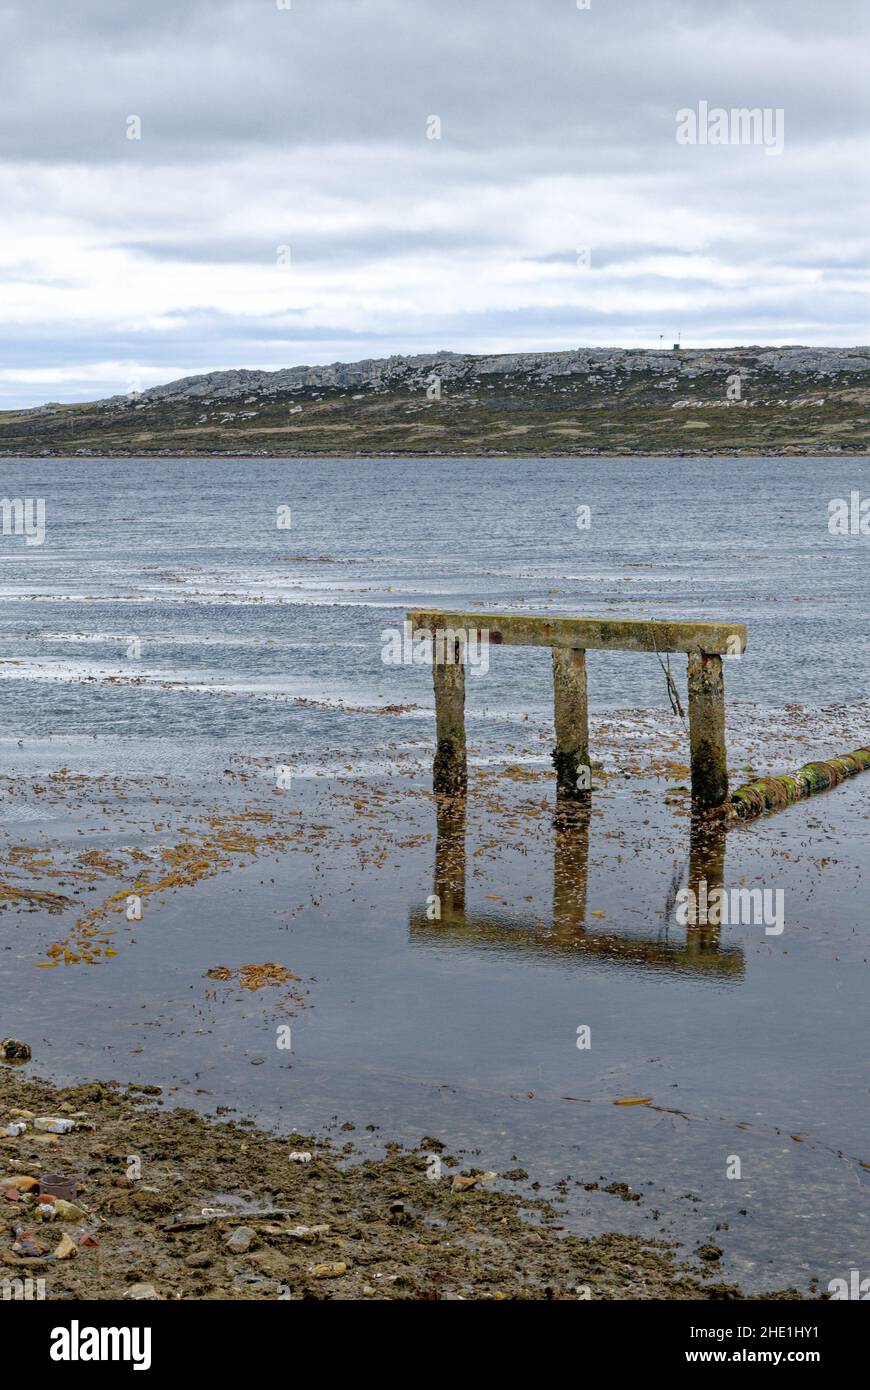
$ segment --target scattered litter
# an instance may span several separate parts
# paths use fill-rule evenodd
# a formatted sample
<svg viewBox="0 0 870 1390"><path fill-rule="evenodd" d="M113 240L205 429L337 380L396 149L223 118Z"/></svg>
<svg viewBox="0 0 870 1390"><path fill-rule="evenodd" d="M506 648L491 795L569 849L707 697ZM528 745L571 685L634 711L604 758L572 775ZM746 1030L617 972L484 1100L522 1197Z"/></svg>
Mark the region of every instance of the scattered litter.
<svg viewBox="0 0 870 1390"><path fill-rule="evenodd" d="M312 1153L309 1151L291 1151L288 1156L289 1162L307 1163L312 1161Z"/></svg>
<svg viewBox="0 0 870 1390"><path fill-rule="evenodd" d="M83 1221L87 1219L87 1213L83 1208L60 1197L52 1198L52 1203L58 1216L64 1221L77 1222Z"/></svg>
<svg viewBox="0 0 870 1390"><path fill-rule="evenodd" d="M288 1218L296 1213L288 1209L265 1208L267 1209L248 1208L231 1210L219 1208L203 1207L198 1215L190 1216L176 1215L164 1225L164 1229L175 1232L185 1230L200 1228L216 1221L236 1221L246 1218L266 1219L271 1218Z"/></svg>
<svg viewBox="0 0 870 1390"><path fill-rule="evenodd" d="M312 1272L315 1278L335 1278L344 1275L347 1271L347 1265L343 1262L328 1262L318 1264L313 1267Z"/></svg>
<svg viewBox="0 0 870 1390"><path fill-rule="evenodd" d="M276 1232L276 1234L294 1239L307 1240L312 1240L329 1233L331 1227L327 1224L319 1224L310 1227L302 1226L298 1226Z"/></svg>
<svg viewBox="0 0 870 1390"><path fill-rule="evenodd" d="M7 1188L15 1188L22 1192L30 1192L39 1186L39 1180L29 1176L21 1175L15 1175L4 1180L4 1186Z"/></svg>
<svg viewBox="0 0 870 1390"><path fill-rule="evenodd" d="M73 1120L62 1117L50 1117L36 1117L33 1122L34 1129L39 1133L60 1134L72 1133L76 1126Z"/></svg>
<svg viewBox="0 0 870 1390"><path fill-rule="evenodd" d="M17 1237L12 1247L14 1253L20 1256L28 1258L41 1258L49 1252L49 1247L41 1241L34 1237L32 1233L24 1230L20 1230L15 1233Z"/></svg>
<svg viewBox="0 0 870 1390"><path fill-rule="evenodd" d="M75 1178L52 1172L43 1174L39 1182L39 1196L47 1195L61 1198L69 1202L73 1202L77 1195L77 1184Z"/></svg>

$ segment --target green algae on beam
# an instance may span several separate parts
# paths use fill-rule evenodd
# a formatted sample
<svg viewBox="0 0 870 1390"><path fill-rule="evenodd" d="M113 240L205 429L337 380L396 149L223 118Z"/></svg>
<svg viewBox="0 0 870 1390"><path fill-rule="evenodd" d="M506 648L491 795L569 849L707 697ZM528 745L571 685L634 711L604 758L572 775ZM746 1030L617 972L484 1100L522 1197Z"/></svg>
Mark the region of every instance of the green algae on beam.
<svg viewBox="0 0 870 1390"><path fill-rule="evenodd" d="M446 629L456 632L485 632L490 645L541 645L579 650L618 650L655 653L705 653L732 656L742 655L748 643L745 624L678 621L624 620L543 615L454 612L439 610L415 610L408 613L407 619L415 630L434 631Z"/></svg>
<svg viewBox="0 0 870 1390"><path fill-rule="evenodd" d="M736 789L729 800L732 812L737 819L750 819L758 815L782 809L786 806L833 787L845 780L862 772L870 771L870 746L865 746L850 753L827 760L808 763L793 774L780 774L759 778Z"/></svg>

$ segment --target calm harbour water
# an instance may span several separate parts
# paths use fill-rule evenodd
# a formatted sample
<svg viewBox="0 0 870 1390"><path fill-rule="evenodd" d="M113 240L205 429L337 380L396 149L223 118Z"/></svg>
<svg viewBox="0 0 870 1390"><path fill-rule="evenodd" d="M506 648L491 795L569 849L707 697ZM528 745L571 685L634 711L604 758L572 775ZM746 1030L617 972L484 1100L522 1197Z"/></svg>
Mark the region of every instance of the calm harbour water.
<svg viewBox="0 0 870 1390"><path fill-rule="evenodd" d="M383 664L381 634L414 606L517 608L535 612L747 621L751 638L746 660L728 665L728 699L774 705L848 703L866 700L870 581L869 540L828 534L828 502L858 489L870 494L870 460L569 460L565 461L28 461L2 465L3 496L46 498L47 524L45 545L28 547L20 536L0 536L0 727L8 735L87 734L156 741L155 754L203 737L257 749L272 741L303 759L330 749L383 762L387 743L427 739L431 716L342 720L315 708L286 705L287 697L359 707L431 703L425 672ZM547 653L500 651L485 681L468 680L470 730L481 751L500 748L515 721L549 716ZM664 684L655 658L590 655L590 700L597 706L665 708ZM135 688L87 679L109 675L138 679ZM591 529L575 525L580 505L591 506ZM281 507L290 509L290 530L275 525Z"/></svg>
<svg viewBox="0 0 870 1390"><path fill-rule="evenodd" d="M119 957L99 970L34 970L41 943L58 930L32 914L1 918L0 984L15 1035L28 1037L57 1076L112 1074L175 1085L187 1104L202 1090L276 1125L327 1128L335 1117L379 1124L385 1138L437 1135L499 1169L522 1163L545 1183L572 1175L565 1223L581 1230L620 1228L721 1243L725 1271L752 1288L838 1276L867 1265L867 940L868 790L861 780L729 837L726 878L785 886L789 925L782 939L739 926L724 934L722 971L663 970L640 959L574 958L503 930L491 901L528 902L543 916L553 901L553 847L544 832L489 865L485 820L468 825L469 931L428 935L419 918L435 873L430 805L408 806L408 851L356 876L343 858L316 869L295 855L265 874L258 864L168 901ZM26 461L2 464L0 495L46 498L45 545L0 535L0 742L7 771L97 770L147 782L157 774L205 798L212 770L235 755L289 762L295 769L373 774L430 763L433 729L430 674L424 669L383 664L381 636L415 606L747 622L749 651L726 666L729 723L784 721L798 704L826 753L855 746L837 739L846 724L869 742L870 539L829 534L828 502L870 489L870 460L837 460L341 461ZM587 905L638 938L658 941L674 862L688 854L688 829L663 809L660 788L611 788L590 833ZM547 763L551 714L547 652L494 651L488 675L468 678L468 728L475 761ZM192 980L234 953L244 960L283 960L312 985L311 1004L294 1024L294 1054L279 1071L256 997L235 1010L191 1009ZM665 727L670 716L662 673L654 658L589 654L590 703L598 715L642 707ZM601 1178L628 1182L646 1195L641 1204L602 1199L572 1184ZM47 810L25 829L6 813L11 836L72 836ZM654 1095L660 1109L615 1109L614 1096ZM576 1048L576 1028L588 1022L597 1041L585 1055ZM745 1181L725 1180L726 1160L743 1156ZM576 528L579 505L592 507L591 529ZM290 507L292 526L276 526L280 507ZM328 780L306 794L328 799Z"/></svg>

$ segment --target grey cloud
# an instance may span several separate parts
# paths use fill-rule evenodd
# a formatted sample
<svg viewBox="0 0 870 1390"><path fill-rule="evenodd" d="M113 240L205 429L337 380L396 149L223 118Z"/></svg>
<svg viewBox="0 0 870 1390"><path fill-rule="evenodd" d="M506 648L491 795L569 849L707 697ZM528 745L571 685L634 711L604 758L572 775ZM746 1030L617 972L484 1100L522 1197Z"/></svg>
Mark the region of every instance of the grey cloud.
<svg viewBox="0 0 870 1390"><path fill-rule="evenodd" d="M288 230L284 240L260 238L184 238L119 243L123 249L154 260L198 264L234 264L275 268L279 251L289 245L291 265L298 267L326 262L344 261L362 264L368 261L405 256L414 252L462 254L467 247L467 240L459 231L410 229L400 232L386 228L377 230L367 229L352 237L328 231L290 236ZM479 234L477 241L478 246L498 245L501 239L494 227L489 234Z"/></svg>
<svg viewBox="0 0 870 1390"><path fill-rule="evenodd" d="M423 141L425 116L438 113L444 121L443 140L458 149L503 149L544 141L562 155L629 143L636 150L671 140L675 109L704 97L719 104L785 106L795 138L839 134L868 119L867 85L863 80L869 15L862 4L842 3L821 13L816 3L664 2L600 0L585 12L570 4L501 0L475 5L445 0L293 0L293 9L281 12L267 0L214 0L210 3L127 5L13 0L4 13L4 50L14 55L0 93L4 153L9 157L79 161L219 159L229 148L383 141L414 147ZM126 115L141 115L145 138L138 144L125 140Z"/></svg>
<svg viewBox="0 0 870 1390"><path fill-rule="evenodd" d="M720 0L593 0L589 12L566 0L298 0L283 12L270 0L72 0L7 0L0 12L0 175L4 215L0 233L7 312L0 333L0 371L66 370L64 385L0 382L5 401L110 394L124 385L116 376L89 385L88 373L130 361L172 373L450 348L467 351L655 341L680 327L697 341L867 341L870 261L865 167L870 101L865 69L870 13L866 0ZM684 148L675 141L675 112L704 99L715 105L783 107L787 147L779 159L758 148ZM287 243L295 261L277 311L258 277ZM592 274L571 274L578 244L593 246ZM131 113L143 117L143 140L127 141L124 122ZM435 113L444 120L441 141L425 139L425 119Z"/></svg>

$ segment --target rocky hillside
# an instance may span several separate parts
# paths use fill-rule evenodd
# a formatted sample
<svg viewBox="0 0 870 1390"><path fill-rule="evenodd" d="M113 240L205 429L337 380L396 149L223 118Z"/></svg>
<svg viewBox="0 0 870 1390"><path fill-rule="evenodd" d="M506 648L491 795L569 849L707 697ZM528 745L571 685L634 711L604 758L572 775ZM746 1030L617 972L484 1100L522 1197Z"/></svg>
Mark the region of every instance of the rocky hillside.
<svg viewBox="0 0 870 1390"><path fill-rule="evenodd" d="M870 451L870 348L747 348L657 351L606 349L476 356L448 352L264 372L238 370L188 377L135 394L75 405L52 404L17 412L0 412L0 455L55 456L194 454L242 456L377 455L533 455L778 453L829 454Z"/></svg>

